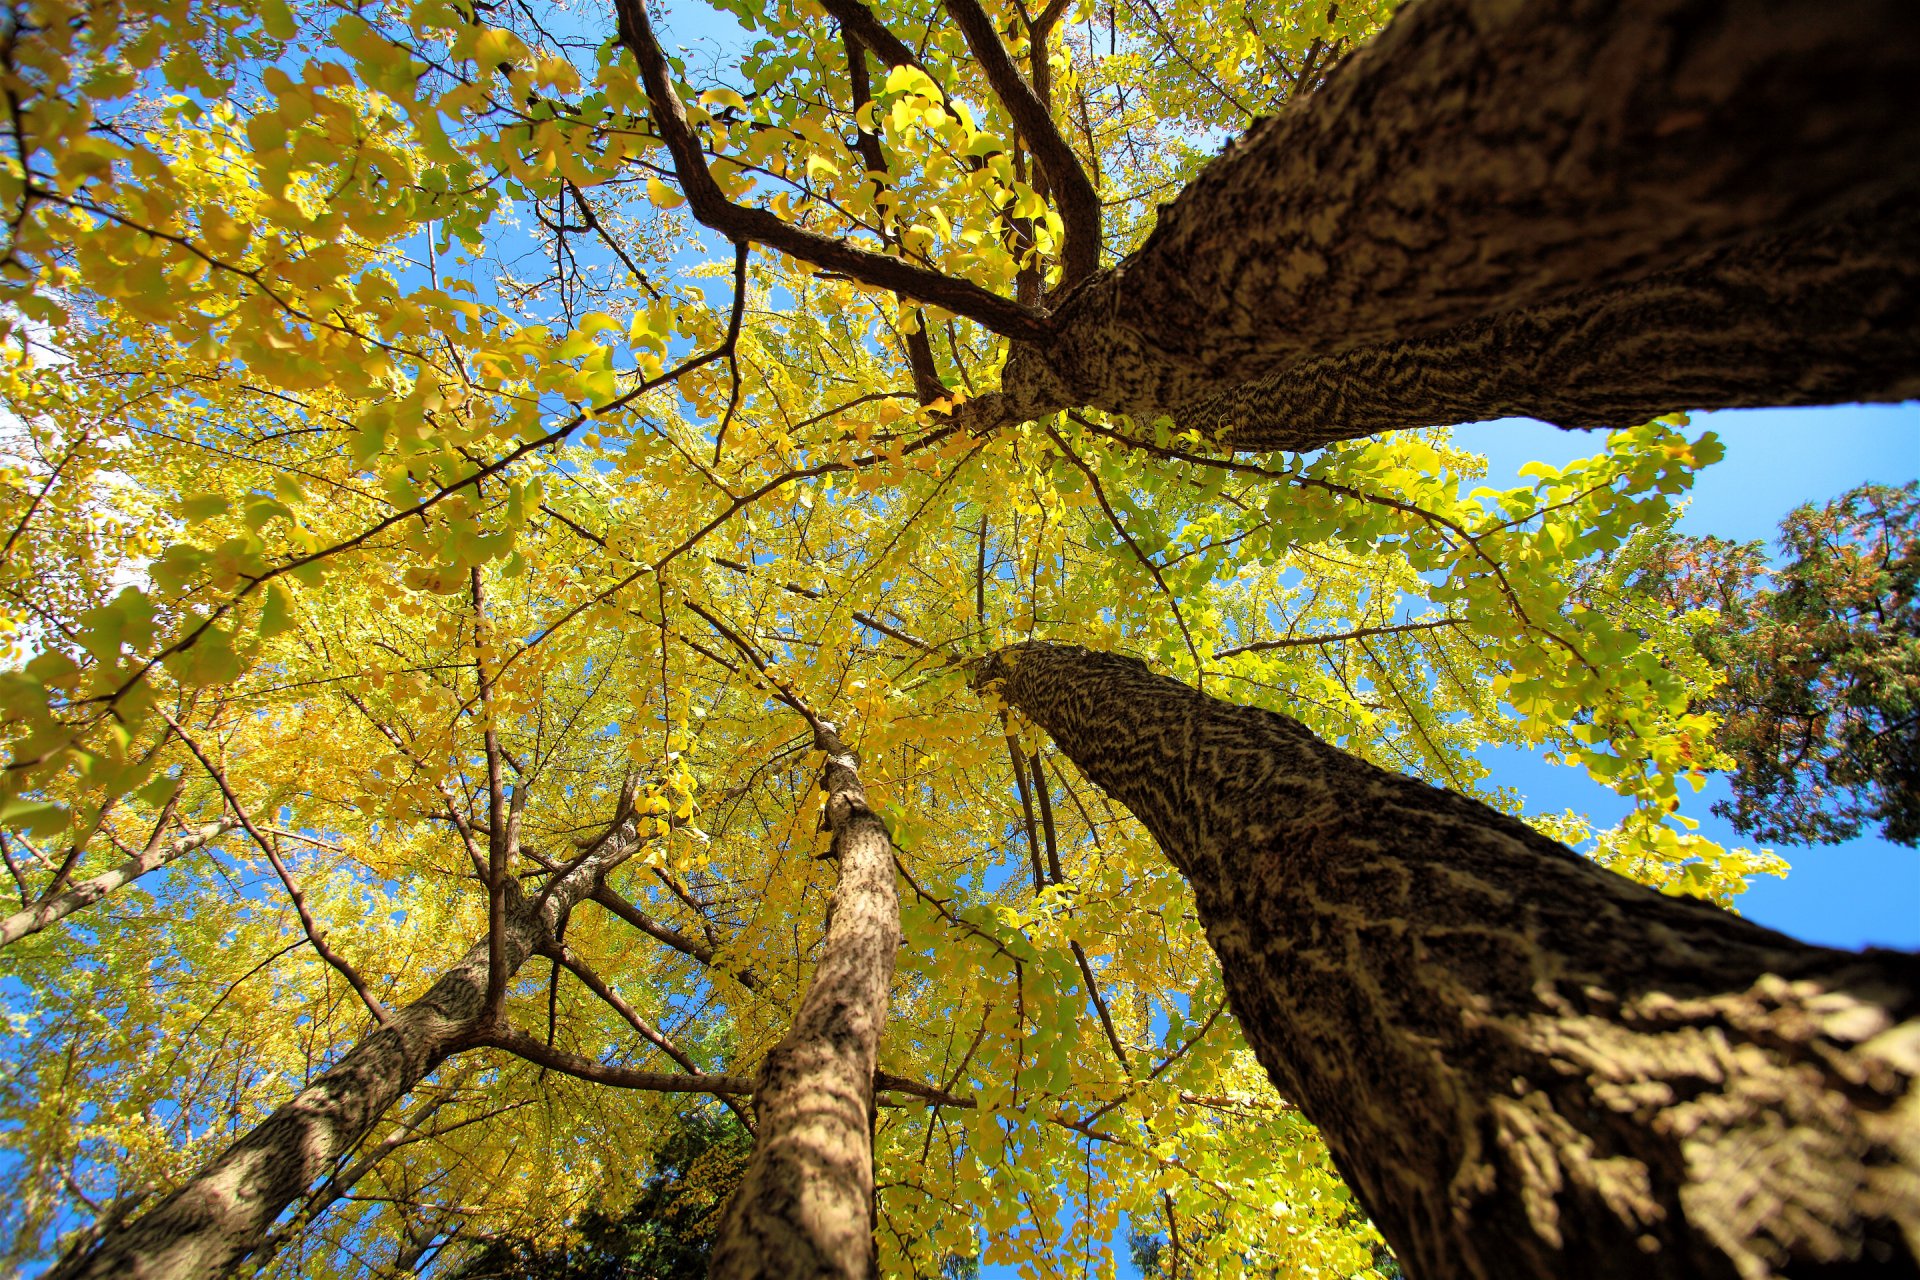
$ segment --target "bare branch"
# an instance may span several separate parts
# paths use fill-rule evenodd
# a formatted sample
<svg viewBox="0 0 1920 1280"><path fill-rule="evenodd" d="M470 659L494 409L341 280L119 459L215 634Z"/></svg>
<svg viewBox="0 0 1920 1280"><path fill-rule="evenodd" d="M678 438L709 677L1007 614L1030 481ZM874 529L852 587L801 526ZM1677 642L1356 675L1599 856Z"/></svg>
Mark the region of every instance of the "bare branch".
<svg viewBox="0 0 1920 1280"><path fill-rule="evenodd" d="M1300 637L1290 637L1267 640L1216 651L1213 657L1219 660L1243 654L1325 645L1360 639L1369 636L1424 631L1463 626L1465 619L1448 618L1399 624L1364 627L1349 631Z"/></svg>
<svg viewBox="0 0 1920 1280"><path fill-rule="evenodd" d="M746 1096L754 1091L752 1082L740 1077L690 1073L660 1073L607 1065L568 1051L549 1047L538 1039L516 1029L491 1031L475 1040L475 1045L502 1049L535 1064L590 1082L621 1088L665 1092Z"/></svg>

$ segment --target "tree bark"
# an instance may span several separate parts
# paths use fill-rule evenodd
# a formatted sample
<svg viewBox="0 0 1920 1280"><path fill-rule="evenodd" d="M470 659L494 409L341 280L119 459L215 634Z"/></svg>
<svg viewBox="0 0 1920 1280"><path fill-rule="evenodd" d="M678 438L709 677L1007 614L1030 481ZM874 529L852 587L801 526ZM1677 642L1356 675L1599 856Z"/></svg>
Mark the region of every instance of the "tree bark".
<svg viewBox="0 0 1920 1280"><path fill-rule="evenodd" d="M890 836L885 823L866 803L856 759L826 722L816 722L816 745L827 753L822 775L826 821L839 871L818 966L789 1032L767 1057L757 1076L754 1101L759 1137L741 1185L727 1207L711 1263L714 1280L785 1280L789 1277L870 1277L876 1274L872 1141L875 1118L874 1078L901 929Z"/></svg>
<svg viewBox="0 0 1920 1280"><path fill-rule="evenodd" d="M1034 642L989 657L975 676L1044 728L1085 773L1135 812L1190 883L1242 1029L1277 1087L1320 1127L1345 1177L1414 1277L1920 1276L1920 958L1881 950L1856 954L1808 946L1697 901L1659 896L1474 801L1358 761L1282 715L1213 700L1126 657Z"/></svg>
<svg viewBox="0 0 1920 1280"><path fill-rule="evenodd" d="M1229 387L1180 406L1178 422L1238 451L1307 450L1385 432L1525 415L1569 428L1623 428L1678 409L1791 406L1920 397L1920 203L1864 211L1834 223L1703 255L1694 263L1638 281L1463 324L1431 336L1304 359L1278 373Z"/></svg>
<svg viewBox="0 0 1920 1280"><path fill-rule="evenodd" d="M51 1273L53 1280L190 1280L219 1275L261 1244L278 1217L370 1129L380 1116L479 1031L488 988L489 937L481 937L424 995L394 1013L389 1023L361 1039L342 1058L147 1213L104 1236L97 1248ZM567 913L640 844L628 831L610 836L603 851L572 869L542 899L528 900L510 878L503 958L509 976L553 936Z"/></svg>
<svg viewBox="0 0 1920 1280"><path fill-rule="evenodd" d="M1913 207L1920 196L1920 114L1910 110L1911 85L1920 81L1920 5L1891 0L1410 0L1376 41L1334 68L1317 90L1253 125L1166 207L1147 243L1112 269L1088 275L1087 236L1051 313L910 263L861 252L725 198L708 172L640 3L619 0L622 41L634 52L696 218L733 239L759 241L816 266L970 318L1012 341L1000 388L960 405L954 418L979 433L1085 405L1149 422L1164 414L1235 449L1310 448L1385 431L1527 413L1569 426L1624 425L1678 409L1902 399L1920 392L1920 286ZM827 9L883 60L917 66L913 53L858 0L828 0ZM1045 107L1007 82L1001 86L1017 119ZM1062 205L1071 229L1086 191Z"/></svg>
<svg viewBox="0 0 1920 1280"><path fill-rule="evenodd" d="M1279 378L1311 359L1323 381L1343 358L1359 356L1343 384L1362 397L1384 351L1410 362L1421 343L1463 325L1498 321L1525 332L1546 306L1559 333L1603 299L1616 330L1632 302L1658 327L1673 288L1639 291L1642 283L1721 251L1715 269L1738 274L1746 251L1775 266L1797 236L1834 248L1834 226L1852 217L1869 256L1893 237L1856 221L1868 207L1911 227L1900 206L1920 190L1920 114L1911 110L1911 85L1920 79L1920 5L1892 0L1412 0L1374 43L1340 65L1317 92L1254 126L1165 208L1143 248L1073 293L1052 317L1053 342L1018 344L1004 386L1018 404L1090 405L1147 419L1212 403L1233 386ZM1677 363L1651 342L1611 379L1630 389L1644 376L1666 392ZM1796 268L1781 284L1789 314L1761 328L1793 327L1798 287L1836 305L1833 273ZM1887 386L1884 368L1864 369L1821 392L1841 398L1889 398L1912 386L1910 362L1902 386ZM1780 404L1770 386L1797 387L1802 369L1771 376L1762 361L1742 362L1741 395ZM1511 401L1512 370L1507 387L1435 406L1439 418L1485 417ZM1851 280L1864 295L1897 284L1913 311L1913 268L1905 263L1891 281ZM1417 371L1441 375L1461 344L1441 341ZM1619 410L1602 396L1593 416L1611 420ZM1746 312L1720 323L1721 331L1756 321ZM1642 394L1627 412L1644 417L1653 396ZM1618 352L1632 325L1612 336Z"/></svg>

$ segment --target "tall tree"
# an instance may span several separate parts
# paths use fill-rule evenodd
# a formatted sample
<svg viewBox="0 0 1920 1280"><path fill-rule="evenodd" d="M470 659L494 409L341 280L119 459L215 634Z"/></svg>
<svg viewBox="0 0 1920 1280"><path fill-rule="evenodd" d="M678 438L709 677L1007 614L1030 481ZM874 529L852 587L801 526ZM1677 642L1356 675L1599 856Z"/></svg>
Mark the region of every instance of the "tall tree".
<svg viewBox="0 0 1920 1280"><path fill-rule="evenodd" d="M1084 772L1139 817L1189 881L1241 1025L1279 1089L1319 1125L1343 1172L1414 1275L1790 1275L1809 1268L1883 1276L1920 1272L1920 1171L1909 1143L1920 1086L1920 958L1888 952L1848 953L1804 945L1704 905L1649 892L1480 803L1353 759L1284 715L1211 699L1124 656L1038 642L1002 650L980 666L977 679L1038 723Z"/></svg>
<svg viewBox="0 0 1920 1280"><path fill-rule="evenodd" d="M1246 1048L1187 886L1140 826L1046 744L967 694L965 659L1034 635L1149 653L1192 682L1288 711L1355 754L1526 814L1477 754L1490 742L1547 747L1628 801L1595 855L1667 891L1729 901L1772 860L1689 833L1681 793L1713 755L1705 664L1632 581L1650 535L1718 445L1654 414L1679 406L1901 394L1911 374L1912 15L1901 5L1416 1L1384 31L1393 3L717 3L739 29L703 43L676 8L479 8L433 0L55 0L0 19L1 321L0 597L3 872L12 881L0 1109L20 1158L0 1165L9 1261L108 1249L368 1037L367 1022L484 937L488 1027L313 1175L249 1260L279 1275L451 1266L489 1237L557 1237L592 1203L611 1210L674 1126L648 1081L705 1077L736 1105L839 961L812 743L743 648L862 747L861 789L890 825L904 942L826 1093L872 1118L868 1205L878 1266L926 1275L983 1248L1009 1263L1098 1266L1122 1213L1182 1223L1182 1266L1367 1272L1382 1246L1309 1124ZM1588 459L1474 491L1484 465L1444 432L1366 433L1511 409L1620 426ZM567 869L637 775L641 846L510 975L509 904ZM1585 834L1576 817L1529 814L1542 831Z"/></svg>
<svg viewBox="0 0 1920 1280"><path fill-rule="evenodd" d="M730 199L714 181L642 6L622 0L620 38L636 55L657 126L696 218L735 241L753 239L817 266L974 319L1013 343L1002 390L967 416L979 430L1086 405L1149 422L1162 415L1237 449L1307 449L1384 430L1526 413L1571 426L1622 425L1677 408L1903 398L1914 393L1916 290L1910 193L1920 178L1920 137L1902 103L1920 20L1898 0L1863 0L1849 8L1645 0L1502 5L1490 0L1419 0L1297 107L1257 122L1164 208L1150 238L1110 270L1100 271L1101 210L1064 130L1013 64L978 0L945 5L990 86L1060 196L1059 274L1047 306L1032 307L898 259L863 253ZM881 20L858 0L828 10L871 34ZM866 37L905 69L920 62L900 40Z"/></svg>

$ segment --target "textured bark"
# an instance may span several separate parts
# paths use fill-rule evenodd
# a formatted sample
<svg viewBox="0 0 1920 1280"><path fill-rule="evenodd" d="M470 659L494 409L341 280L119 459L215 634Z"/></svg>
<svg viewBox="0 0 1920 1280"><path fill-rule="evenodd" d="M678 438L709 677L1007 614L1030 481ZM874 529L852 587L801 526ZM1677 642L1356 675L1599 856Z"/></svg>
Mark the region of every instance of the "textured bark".
<svg viewBox="0 0 1920 1280"><path fill-rule="evenodd" d="M1511 416L1529 416L1566 427L1620 428L1679 409L1810 405L1920 397L1920 203L1872 209L1829 225L1709 253L1692 264L1624 285L1465 324L1428 337L1302 360L1284 371L1202 397L1178 409L1179 422L1239 450L1308 450L1393 429L1414 429Z"/></svg>
<svg viewBox="0 0 1920 1280"><path fill-rule="evenodd" d="M1344 1175L1414 1277L1602 1277L1915 1276L1920 1266L1920 958L1891 952L1848 953L1804 945L1700 902L1659 896L1473 801L1355 760L1282 715L1213 700L1126 657L1031 643L989 658L978 676L1045 729L1082 770L1139 816L1190 883L1242 1029L1279 1090L1320 1127Z"/></svg>
<svg viewBox="0 0 1920 1280"><path fill-rule="evenodd" d="M166 844L158 844L135 855L114 869L73 885L56 895L38 902L0 921L0 947L37 932L88 906L143 875L207 846L220 835L237 827L237 820L228 818L202 826L188 835Z"/></svg>
<svg viewBox="0 0 1920 1280"><path fill-rule="evenodd" d="M366 1133L379 1117L479 1030L488 984L489 938L482 937L421 997L395 1012L389 1023L361 1039L341 1059L146 1214L106 1235L94 1250L53 1273L54 1280L192 1280L219 1275L263 1242L276 1219ZM529 900L510 885L503 957L509 975L555 936L555 928L607 871L631 854L637 843L623 834L610 839L606 850L568 873L543 900Z"/></svg>
<svg viewBox="0 0 1920 1280"><path fill-rule="evenodd" d="M725 1214L710 1267L715 1280L785 1280L789 1277L869 1277L875 1275L872 1137L875 1114L874 1079L896 953L901 936L890 836L884 821L867 806L853 756L825 724L816 727L816 742L827 754L821 782L826 795L825 817L839 871L818 966L789 1032L767 1057L757 1076L754 1103L759 1132L752 1160Z"/></svg>
<svg viewBox="0 0 1920 1280"><path fill-rule="evenodd" d="M1299 362L1433 336L1458 325L1632 283L1755 236L1826 224L1880 198L1920 190L1920 114L1911 110L1911 87L1920 77L1920 5L1890 0L1412 0L1374 43L1336 69L1319 91L1254 126L1166 207L1150 240L1130 258L1076 292L1053 317L1055 341L1022 349L1008 390L1140 414L1174 410L1251 379L1272 377Z"/></svg>

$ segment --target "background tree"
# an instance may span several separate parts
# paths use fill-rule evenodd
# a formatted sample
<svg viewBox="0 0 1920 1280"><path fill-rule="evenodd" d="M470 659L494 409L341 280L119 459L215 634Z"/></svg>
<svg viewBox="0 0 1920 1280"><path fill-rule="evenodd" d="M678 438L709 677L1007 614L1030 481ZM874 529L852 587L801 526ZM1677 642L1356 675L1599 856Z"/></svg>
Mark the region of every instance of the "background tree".
<svg viewBox="0 0 1920 1280"><path fill-rule="evenodd" d="M1665 544L1644 571L1649 591L1675 611L1698 610L1694 643L1724 678L1700 705L1720 718L1715 744L1733 760L1733 798L1714 807L1746 836L1795 843L1830 843L1852 838L1871 823L1889 840L1911 846L1920 841L1920 516L1920 486L1863 485L1823 505L1797 507L1781 524L1782 567L1770 570L1762 544L1682 537Z"/></svg>
<svg viewBox="0 0 1920 1280"><path fill-rule="evenodd" d="M579 1239L555 1245L536 1239L491 1241L453 1273L461 1280L508 1280L509 1276L538 1280L705 1280L722 1210L744 1173L751 1147L751 1136L726 1114L697 1110L676 1115L640 1181L639 1193L620 1211L591 1210L577 1225Z"/></svg>

